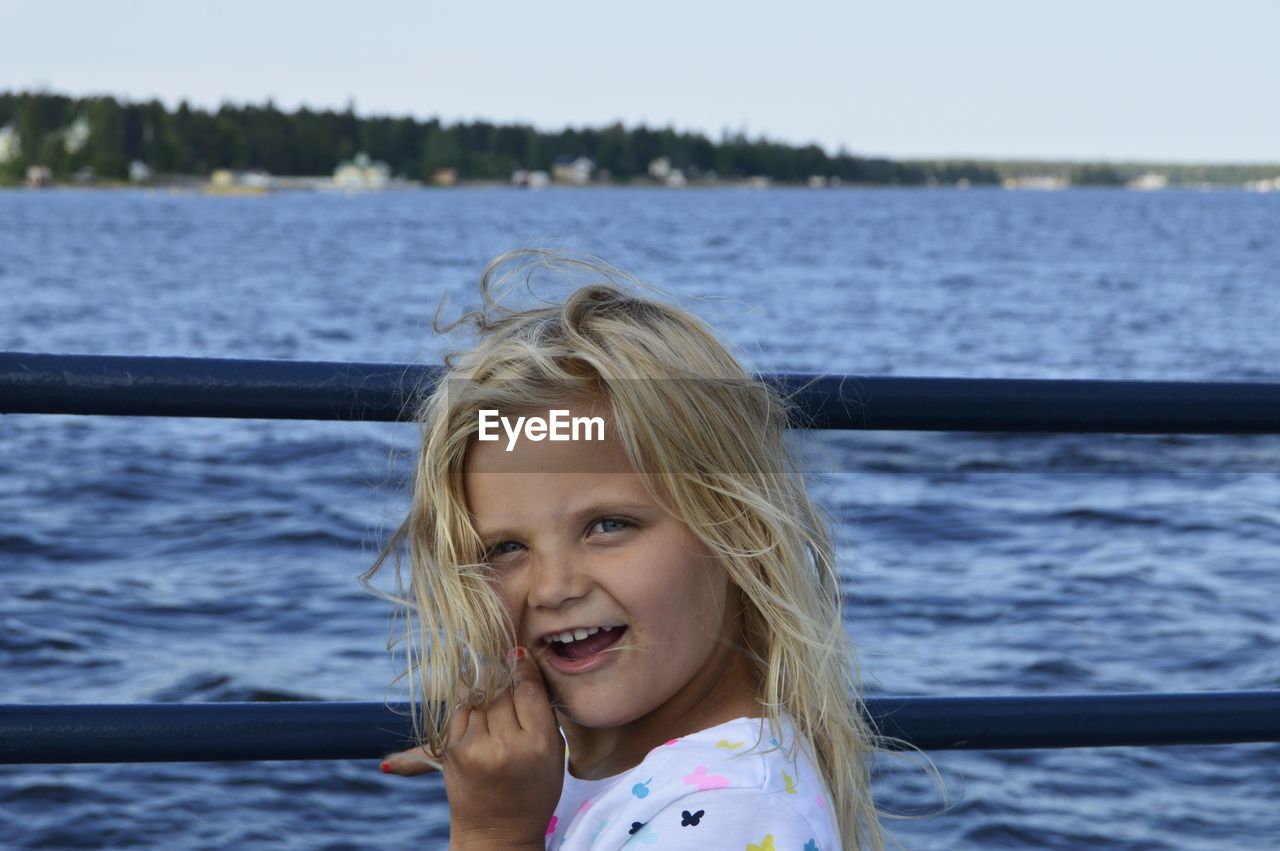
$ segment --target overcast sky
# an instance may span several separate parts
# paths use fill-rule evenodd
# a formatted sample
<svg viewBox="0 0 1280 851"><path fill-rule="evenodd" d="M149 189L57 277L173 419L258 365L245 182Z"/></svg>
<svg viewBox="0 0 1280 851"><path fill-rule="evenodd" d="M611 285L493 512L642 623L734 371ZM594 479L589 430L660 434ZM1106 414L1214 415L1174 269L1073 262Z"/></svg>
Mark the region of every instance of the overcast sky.
<svg viewBox="0 0 1280 851"><path fill-rule="evenodd" d="M819 0L631 2L421 0L417 2L298 0L131 0L126 4L87 0L0 0L0 90L43 88L73 95L96 93L213 106L227 100L338 108L353 100L358 112L529 122L543 128L642 122L705 132L717 139L724 129L858 153L906 157L942 156L1239 162L1280 160L1280 0L968 0L961 2Z"/></svg>

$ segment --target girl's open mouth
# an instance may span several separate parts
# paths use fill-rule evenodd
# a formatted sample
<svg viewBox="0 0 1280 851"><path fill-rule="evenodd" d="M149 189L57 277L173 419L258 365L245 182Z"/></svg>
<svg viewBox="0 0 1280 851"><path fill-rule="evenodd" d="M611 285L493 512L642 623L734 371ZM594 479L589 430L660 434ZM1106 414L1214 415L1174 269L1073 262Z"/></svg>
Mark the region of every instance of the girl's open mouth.
<svg viewBox="0 0 1280 851"><path fill-rule="evenodd" d="M552 640L547 645L547 651L542 655L553 667L565 673L579 673L591 670L606 662L611 654L606 652L620 641L627 628L626 626L600 627L594 633L572 641Z"/></svg>

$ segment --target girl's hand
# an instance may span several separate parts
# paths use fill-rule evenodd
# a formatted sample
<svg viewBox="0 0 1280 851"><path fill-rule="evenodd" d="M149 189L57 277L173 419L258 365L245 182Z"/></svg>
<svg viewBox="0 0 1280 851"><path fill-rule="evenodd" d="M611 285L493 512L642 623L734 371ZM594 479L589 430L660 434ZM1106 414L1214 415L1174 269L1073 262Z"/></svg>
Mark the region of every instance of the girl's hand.
<svg viewBox="0 0 1280 851"><path fill-rule="evenodd" d="M515 648L518 683L512 691L503 694L486 709L462 707L454 717L450 731L450 745L443 761L444 780L450 807L451 849L544 849L546 829L560 797L563 782L564 746L541 674L524 647Z"/></svg>

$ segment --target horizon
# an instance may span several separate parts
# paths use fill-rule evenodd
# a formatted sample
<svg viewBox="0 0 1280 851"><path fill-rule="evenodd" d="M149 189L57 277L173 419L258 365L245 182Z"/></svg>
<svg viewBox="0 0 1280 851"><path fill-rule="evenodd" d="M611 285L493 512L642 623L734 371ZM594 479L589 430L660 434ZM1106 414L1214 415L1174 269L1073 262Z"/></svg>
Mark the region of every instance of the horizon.
<svg viewBox="0 0 1280 851"><path fill-rule="evenodd" d="M1053 158L1041 157L945 155L910 157L896 157L853 150L839 151L822 148L831 158L843 153L857 158L870 159L882 158L904 163L947 162L1002 163L1060 165L1064 164L1127 166L1214 167L1280 166L1280 152L1271 160L1241 161L1134 159L1081 159L1066 157ZM302 111L342 113L348 106L316 106L304 103L291 108L283 108L269 98L257 101L227 98L215 105L192 102L190 98L181 97L172 102L162 98L137 98L115 92L104 91L74 93L49 89L29 90L0 89L0 95L43 95L80 100L111 97L122 103L143 103L158 100L171 114L184 102L192 109L216 113L221 106L236 108L267 108L269 104L287 116ZM517 121L503 122L481 116L468 119L446 120L437 114L424 116L391 112L365 112L357 108L352 113L361 120L385 118L394 119L410 118L420 122L436 120L447 126L465 123L484 122L494 126L527 125L542 133L554 133L565 129L598 130L619 123L628 131L644 127L661 130L668 129L669 125L620 122L598 125L574 124L547 127L533 122ZM705 133L701 128L669 127L679 134L701 133L717 145L724 137ZM813 143L799 143L763 135L749 137L753 141L764 141L798 147Z"/></svg>
<svg viewBox="0 0 1280 851"><path fill-rule="evenodd" d="M425 8L383 0L367 0L356 16L340 3L285 0L267 5L235 0L173 7L155 0L137 0L127 16L85 0L69 0L53 15L34 0L0 0L0 29L14 33L55 31L57 38L10 39L0 54L0 89L110 96L216 110L222 102L342 111L350 101L360 116L388 115L455 123L527 124L544 131L568 127L645 126L700 133L713 141L731 135L902 161L945 160L1253 165L1280 161L1280 115L1265 106L1280 75L1280 54L1269 41L1280 26L1280 6L1261 0L1225 0L1210 12L1193 3L1138 0L1119 7L1097 0L1025 8L1011 0L978 0L962 8L924 0L856 6L815 0L783 16L763 3L698 5L656 0L644 13L567 1L539 14L502 0L482 8Z"/></svg>

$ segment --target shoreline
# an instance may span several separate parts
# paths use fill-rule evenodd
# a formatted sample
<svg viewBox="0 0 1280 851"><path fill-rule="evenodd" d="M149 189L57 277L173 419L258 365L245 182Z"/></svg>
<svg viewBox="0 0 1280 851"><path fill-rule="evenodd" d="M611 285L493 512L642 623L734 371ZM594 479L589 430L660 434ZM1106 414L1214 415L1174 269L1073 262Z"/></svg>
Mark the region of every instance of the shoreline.
<svg viewBox="0 0 1280 851"><path fill-rule="evenodd" d="M31 187L19 182L0 182L0 192L84 191L93 192L129 191L160 191L176 194L218 197L257 197L284 194L350 195L389 194L423 191L440 192L483 189L522 192L623 190L676 192L693 190L740 191L800 190L817 193L848 190L991 191L1046 193L1070 191L1123 191L1141 193L1165 191L1237 191L1261 195L1280 190L1280 185L1267 189L1227 182L1170 183L1166 186L1148 188L1127 186L1123 184L1090 184L1051 186L1010 186L993 183L962 185L938 183L932 184L854 183L814 187L801 182L773 182L758 184L742 181L690 182L683 186L673 187L655 183L628 183L554 184L533 188L502 181L462 181L446 186L414 182L382 187L303 186L299 185L217 187L210 183L178 182L131 183L126 181L97 182L89 184L66 181Z"/></svg>

